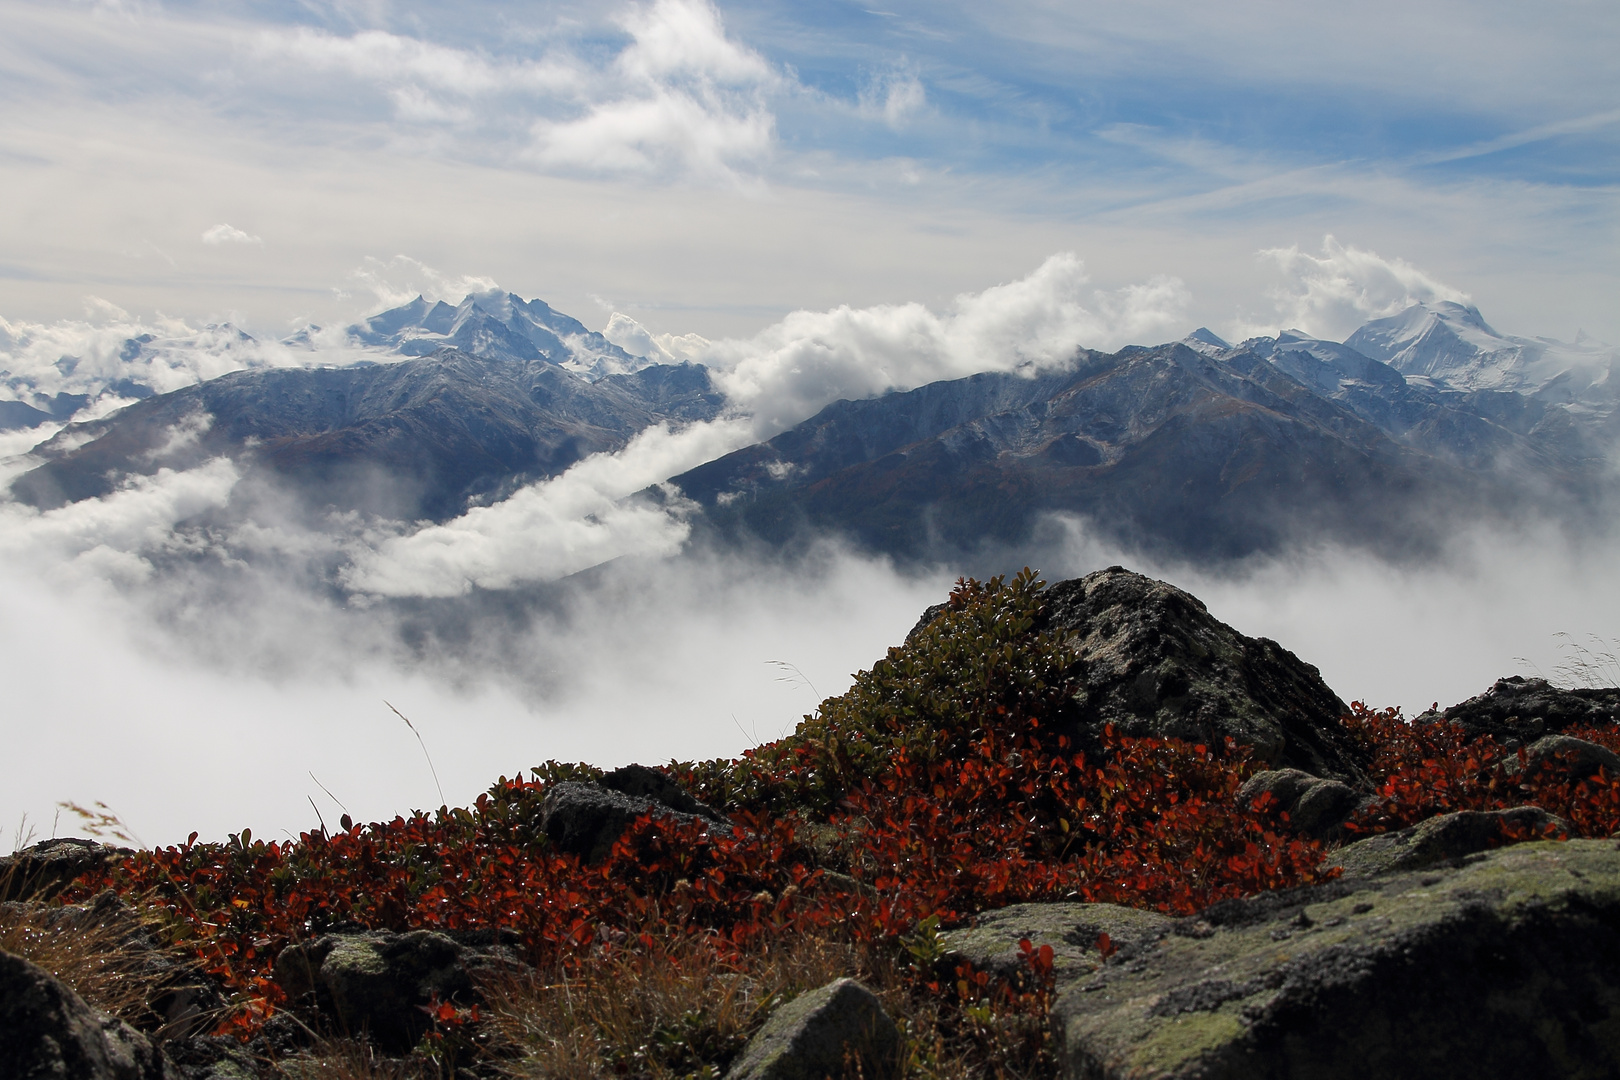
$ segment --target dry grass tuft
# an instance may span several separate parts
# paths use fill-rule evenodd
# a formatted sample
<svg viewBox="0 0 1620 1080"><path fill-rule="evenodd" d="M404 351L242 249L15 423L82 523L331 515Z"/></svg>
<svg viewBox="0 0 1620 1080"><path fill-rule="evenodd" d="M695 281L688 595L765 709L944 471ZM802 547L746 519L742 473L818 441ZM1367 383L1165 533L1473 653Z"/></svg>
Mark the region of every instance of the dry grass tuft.
<svg viewBox="0 0 1620 1080"><path fill-rule="evenodd" d="M505 978L486 986L487 1018L510 1075L555 1080L591 1080L628 1075L661 1080L722 1071L779 1001L862 969L861 958L852 946L806 936L728 959L701 938L679 941L648 952L628 953L590 965L583 974Z"/></svg>
<svg viewBox="0 0 1620 1080"><path fill-rule="evenodd" d="M320 1040L312 1047L296 1056L282 1060L274 1066L274 1075L291 1080L439 1080L440 1072L435 1062L421 1058L391 1058L380 1055L368 1044L355 1038L329 1038Z"/></svg>
<svg viewBox="0 0 1620 1080"><path fill-rule="evenodd" d="M1055 1074L1044 1007L960 1006L925 988L886 951L811 935L798 935L728 957L699 937L601 960L570 977L505 977L484 987L491 1049L505 1074L527 1080L606 1080L612 1076L667 1080L719 1077L778 1004L844 976L858 977L877 994L906 1042L902 1075L910 1080L1047 1080Z"/></svg>
<svg viewBox="0 0 1620 1080"><path fill-rule="evenodd" d="M0 949L24 958L56 977L92 1006L119 1018L149 1029L160 1023L152 1003L188 980L189 968L159 954L153 947L137 910L108 898L86 907L53 905L34 901L16 901L0 904Z"/></svg>

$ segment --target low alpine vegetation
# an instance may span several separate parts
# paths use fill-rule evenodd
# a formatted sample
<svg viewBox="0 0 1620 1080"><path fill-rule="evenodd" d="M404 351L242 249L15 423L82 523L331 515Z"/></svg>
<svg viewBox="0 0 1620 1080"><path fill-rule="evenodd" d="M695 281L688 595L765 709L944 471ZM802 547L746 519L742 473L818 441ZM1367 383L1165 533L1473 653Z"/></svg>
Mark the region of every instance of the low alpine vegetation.
<svg viewBox="0 0 1620 1080"><path fill-rule="evenodd" d="M432 1027L409 1058L385 1062L325 1039L316 1048L356 1075L480 1073L544 1077L719 1077L776 1004L839 975L856 975L876 990L902 1029L908 1077L1044 1077L1055 1073L1046 1020L1051 954L1030 949L1022 977L998 978L943 959L939 931L1013 902L1070 899L1191 913L1220 900L1329 879L1326 843L1294 834L1275 805L1237 795L1258 766L1247 748L1098 732L1082 749L1062 732L1079 660L1074 640L1042 619L1044 584L1027 570L1011 580L960 581L942 612L784 738L731 760L669 764L665 775L731 819L729 835L703 821L641 816L594 866L553 847L543 830L542 803L551 785L601 776L588 766L547 763L524 777L502 778L471 806L307 832L284 844L240 835L140 852L80 881L57 901L84 901L109 888L154 913L163 941L217 979L232 1003L218 1027L296 1069L313 1051L278 1050L264 1032L294 1006L272 974L282 950L332 931L428 929L498 934L522 960L522 970L486 979L477 1000L436 1002ZM1578 835L1607 835L1620 825L1620 779L1601 771L1581 779L1524 768L1523 752L1463 737L1444 725L1419 726L1358 704L1346 718L1377 796L1346 825L1351 834L1396 829L1438 812L1537 804L1562 817ZM1592 730L1580 736L1620 749L1620 734Z"/></svg>

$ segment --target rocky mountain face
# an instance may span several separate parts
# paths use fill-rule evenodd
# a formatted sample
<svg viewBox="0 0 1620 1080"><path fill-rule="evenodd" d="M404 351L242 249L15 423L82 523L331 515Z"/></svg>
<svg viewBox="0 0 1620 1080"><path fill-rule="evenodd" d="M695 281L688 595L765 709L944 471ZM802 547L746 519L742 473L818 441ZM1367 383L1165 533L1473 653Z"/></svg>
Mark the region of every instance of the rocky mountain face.
<svg viewBox="0 0 1620 1080"><path fill-rule="evenodd" d="M239 372L136 403L103 420L71 426L33 451L44 463L13 482L15 496L41 508L105 494L132 476L190 467L220 455L293 488L313 505L360 510L405 520L454 517L474 501L496 499L524 482L555 475L587 455L621 448L634 434L662 420L680 423L713 418L723 403L702 366L656 365L591 381L547 360L476 356L454 349L441 349L427 356L386 364L361 363L349 367Z"/></svg>
<svg viewBox="0 0 1620 1080"><path fill-rule="evenodd" d="M740 450L673 479L721 531L782 542L804 526L850 534L869 547L905 557L1025 540L1043 513L1081 513L1118 539L1192 558L1237 557L1307 535L1329 535L1391 548L1424 541L1426 525L1455 512L1491 513L1533 502L1562 513L1595 497L1605 461L1602 436L1557 406L1513 392L1459 392L1412 385L1394 369L1344 346L1291 335L1224 348L1214 339L1080 356L1071 370L1041 375L984 374L859 402L841 401L770 441Z"/></svg>
<svg viewBox="0 0 1620 1080"><path fill-rule="evenodd" d="M708 534L784 544L806 532L838 532L867 548L903 558L944 557L1031 540L1046 514L1079 514L1112 540L1171 556L1214 562L1326 537L1403 555L1437 542L1457 520L1509 516L1581 521L1606 506L1615 480L1608 464L1620 439L1615 349L1501 336L1466 306L1438 303L1367 324L1342 345L1293 331L1231 345L1205 329L1176 344L1079 354L1068 368L1034 374L981 374L860 401L838 401L786 432L672 478L701 507ZM33 451L41 464L14 484L16 496L42 508L105 493L130 476L195 464L220 453L295 486L311 505L438 520L562 470L589 453L615 449L648 424L711 419L724 403L703 367L650 364L542 302L493 291L433 305L421 297L347 329L347 341L395 360L337 368L255 367L142 400L100 421L73 425ZM88 398L0 403L0 422L28 426L66 418ZM252 342L236 330L215 336L240 352ZM130 343L136 361L162 343Z"/></svg>

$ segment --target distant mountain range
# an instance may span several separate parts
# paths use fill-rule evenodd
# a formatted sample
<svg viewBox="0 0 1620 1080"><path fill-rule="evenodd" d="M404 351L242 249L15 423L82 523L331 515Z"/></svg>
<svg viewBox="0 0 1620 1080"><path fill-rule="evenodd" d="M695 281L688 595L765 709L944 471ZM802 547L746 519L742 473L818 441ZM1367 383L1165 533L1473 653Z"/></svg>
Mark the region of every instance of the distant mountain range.
<svg viewBox="0 0 1620 1080"><path fill-rule="evenodd" d="M982 374L861 401L838 401L786 432L672 478L716 535L784 543L805 530L839 532L872 549L908 558L1027 540L1045 513L1080 513L1113 538L1197 559L1237 557L1302 538L1330 536L1392 548L1421 544L1460 515L1583 515L1607 503L1613 452L1620 439L1620 351L1583 340L1573 344L1501 336L1470 306L1435 302L1366 324L1341 345L1293 331L1231 345L1202 327L1181 342L1108 354L1082 351L1066 369L1034 375ZM726 405L703 366L661 364L633 355L542 302L488 292L452 305L418 299L347 329L348 340L390 362L242 371L139 401L101 420L71 425L33 451L40 464L13 483L14 496L43 508L107 493L132 475L188 466L220 454L293 485L312 505L442 521L600 451L616 450L650 423L712 420Z"/></svg>

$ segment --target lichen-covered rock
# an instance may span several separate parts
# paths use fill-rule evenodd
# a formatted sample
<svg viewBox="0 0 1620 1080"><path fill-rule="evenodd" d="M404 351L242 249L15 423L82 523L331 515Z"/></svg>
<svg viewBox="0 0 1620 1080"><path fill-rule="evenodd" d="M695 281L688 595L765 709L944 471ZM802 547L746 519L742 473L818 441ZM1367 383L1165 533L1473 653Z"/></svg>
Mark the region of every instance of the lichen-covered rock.
<svg viewBox="0 0 1620 1080"><path fill-rule="evenodd" d="M1556 839L1569 834L1568 822L1534 805L1487 812L1465 811L1435 816L1403 830L1375 835L1340 848L1329 856L1328 864L1341 867L1346 875L1367 876L1416 870L1525 840Z"/></svg>
<svg viewBox="0 0 1620 1080"><path fill-rule="evenodd" d="M1293 831L1313 837L1324 837L1334 833L1365 801L1366 796L1343 782L1314 776L1297 769L1264 770L1251 776L1239 790L1239 800L1245 806L1267 794L1272 797L1274 810L1288 813L1288 827Z"/></svg>
<svg viewBox="0 0 1620 1080"><path fill-rule="evenodd" d="M949 966L965 961L978 970L1015 979L1029 968L1019 943L1026 939L1035 950L1048 945L1053 948L1054 972L1059 979L1096 970L1099 959L1098 942L1106 934L1117 955L1126 959L1170 930L1177 920L1159 913L1100 903L1031 903L1013 905L979 915L971 926L943 934L944 964Z"/></svg>
<svg viewBox="0 0 1620 1080"><path fill-rule="evenodd" d="M1098 731L1106 724L1129 736L1167 736L1218 746L1228 737L1253 748L1257 760L1274 767L1293 767L1323 778L1353 782L1363 775L1358 752L1339 720L1348 710L1313 667L1269 639L1248 637L1211 616L1200 600L1173 586L1116 566L1083 577L1054 584L1045 592L1049 624L1073 630L1083 670L1083 686L1074 698L1082 730Z"/></svg>
<svg viewBox="0 0 1620 1080"><path fill-rule="evenodd" d="M420 930L403 933L332 934L285 948L275 962L273 977L295 1004L315 1008L338 1034L366 1034L380 1049L395 1053L411 1049L431 1024L424 1007L434 1000L468 1005L475 1000L477 975L483 970L517 967L516 959L500 946L473 950L442 933Z"/></svg>
<svg viewBox="0 0 1620 1080"><path fill-rule="evenodd" d="M1446 1080L1610 1077L1620 1075L1620 854L1612 840L1528 843L1413 873L1332 881L1319 886L1217 904L1195 919L1184 920L1128 959L1116 956L1090 975L1063 981L1053 1010L1069 1080L1280 1080L1284 1078Z"/></svg>
<svg viewBox="0 0 1620 1080"><path fill-rule="evenodd" d="M171 1080L176 1075L160 1052L144 1036L129 1025L96 1010L50 974L21 957L0 950L0 1077L12 1080Z"/></svg>
<svg viewBox="0 0 1620 1080"><path fill-rule="evenodd" d="M638 816L650 814L682 821L703 820L714 833L729 834L730 826L697 814L679 811L654 798L629 795L598 784L567 780L550 786L541 805L542 829L557 850L577 855L589 863L598 863L610 854L614 843Z"/></svg>
<svg viewBox="0 0 1620 1080"><path fill-rule="evenodd" d="M1576 725L1620 725L1620 688L1559 689L1542 680L1513 676L1499 680L1487 692L1438 712L1427 712L1415 718L1418 723L1447 722L1460 726L1470 739L1489 734L1500 743L1513 746L1531 743L1547 734L1559 732Z"/></svg>
<svg viewBox="0 0 1620 1080"><path fill-rule="evenodd" d="M50 899L82 874L103 868L133 853L131 849L114 847L91 840L76 838L57 838L43 841L0 858L0 901L33 900Z"/></svg>
<svg viewBox="0 0 1620 1080"><path fill-rule="evenodd" d="M1554 769L1573 778L1584 778L1596 775L1605 769L1610 777L1620 777L1620 757L1606 747L1584 740L1565 735L1554 734L1541 737L1525 749L1525 760L1521 763L1516 755L1510 756L1505 763L1508 774L1518 774L1522 771L1527 775L1547 769Z"/></svg>
<svg viewBox="0 0 1620 1080"><path fill-rule="evenodd" d="M846 1076L846 1065L858 1060L860 1076L868 1080L882 1080L898 1073L900 1045L899 1031L870 990L853 979L844 978L804 994L779 1007L752 1038L727 1073L727 1080L836 1080Z"/></svg>

